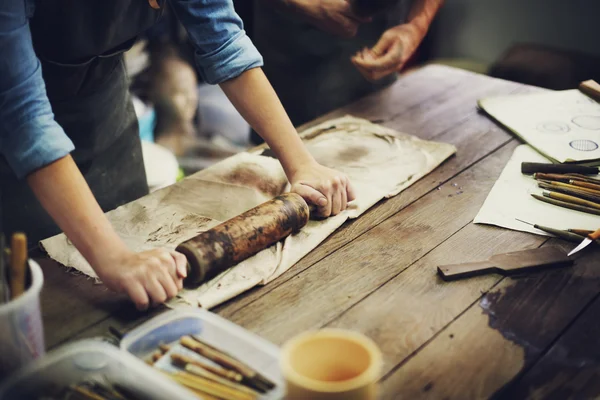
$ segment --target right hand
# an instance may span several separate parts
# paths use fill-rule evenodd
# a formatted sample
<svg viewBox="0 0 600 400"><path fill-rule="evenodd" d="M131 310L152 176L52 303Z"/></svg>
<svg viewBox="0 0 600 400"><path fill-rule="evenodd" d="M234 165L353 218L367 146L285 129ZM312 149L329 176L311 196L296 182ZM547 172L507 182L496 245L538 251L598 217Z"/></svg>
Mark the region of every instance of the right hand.
<svg viewBox="0 0 600 400"><path fill-rule="evenodd" d="M343 38L350 38L356 35L359 25L371 21L371 17L361 17L353 12L350 2L346 0L293 0L293 4L298 11L306 17L316 27L328 33L339 36Z"/></svg>
<svg viewBox="0 0 600 400"><path fill-rule="evenodd" d="M122 254L116 255L105 261L97 269L99 277L108 288L120 293L126 293L135 304L138 310L147 310L150 304L154 306L163 303L167 300L176 296L183 286L183 280L187 274L187 261L184 255L173 250L163 249L154 249L138 253L127 251Z"/></svg>

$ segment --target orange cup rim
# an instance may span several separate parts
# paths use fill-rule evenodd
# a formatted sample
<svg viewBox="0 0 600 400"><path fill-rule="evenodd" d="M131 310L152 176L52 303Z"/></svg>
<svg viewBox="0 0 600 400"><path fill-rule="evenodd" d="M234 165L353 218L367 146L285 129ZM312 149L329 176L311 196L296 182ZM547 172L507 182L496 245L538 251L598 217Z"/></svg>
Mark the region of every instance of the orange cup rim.
<svg viewBox="0 0 600 400"><path fill-rule="evenodd" d="M332 392L330 393L351 391L370 384L378 380L382 365L382 356L378 347L372 339L360 333L348 330L331 328L327 328L315 331L308 331L296 336L285 343L281 350L281 366L284 377L290 382L297 386L317 392ZM292 352L300 345L321 338L338 338L351 341L360 345L367 350L371 358L371 363L362 373L348 380L333 382L327 382L307 377L297 372L292 366L291 359Z"/></svg>

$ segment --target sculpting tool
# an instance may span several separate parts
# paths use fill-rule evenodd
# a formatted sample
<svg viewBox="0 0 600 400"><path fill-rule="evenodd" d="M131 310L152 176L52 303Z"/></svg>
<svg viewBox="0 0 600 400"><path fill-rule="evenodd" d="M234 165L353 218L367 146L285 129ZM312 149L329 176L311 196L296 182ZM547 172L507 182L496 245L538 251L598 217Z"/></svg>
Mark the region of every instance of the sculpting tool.
<svg viewBox="0 0 600 400"><path fill-rule="evenodd" d="M579 90L593 99L600 102L600 84L599 84L593 80L587 80L582 82L581 82L579 86Z"/></svg>
<svg viewBox="0 0 600 400"><path fill-rule="evenodd" d="M560 193L548 191L543 191L543 196L557 200L559 200L571 203L600 210L600 204L573 196L568 195Z"/></svg>
<svg viewBox="0 0 600 400"><path fill-rule="evenodd" d="M566 183L554 181L549 181L541 180L538 182L542 182L553 185L567 188L586 192L589 193L599 196L600 196L600 191L580 186L577 186Z"/></svg>
<svg viewBox="0 0 600 400"><path fill-rule="evenodd" d="M572 173L589 174L594 175L600 173L599 167L590 167L577 165L567 164L552 164L544 163L522 162L521 167L521 171L523 174L530 175L536 173Z"/></svg>
<svg viewBox="0 0 600 400"><path fill-rule="evenodd" d="M570 256L578 252L589 245L591 243L596 240L600 239L600 229L599 229L589 235L575 248L569 253L568 252L568 256Z"/></svg>
<svg viewBox="0 0 600 400"><path fill-rule="evenodd" d="M570 179L569 184L576 186L579 186L585 188L591 189L600 193L600 185L587 182L584 182L576 180L571 180Z"/></svg>
<svg viewBox="0 0 600 400"><path fill-rule="evenodd" d="M540 188L562 193L580 198L586 200L592 201L593 202L600 203L600 195L597 196L588 192L583 191L575 189L566 188L566 187L557 186L543 182L539 182L538 185Z"/></svg>
<svg viewBox="0 0 600 400"><path fill-rule="evenodd" d="M580 242L583 237L575 233L558 229L548 227L530 223L519 219L515 218L516 220L531 226L535 228L554 235L562 239L573 242Z"/></svg>
<svg viewBox="0 0 600 400"><path fill-rule="evenodd" d="M600 184L600 179L594 178L580 174L572 173L574 174L566 174L564 175L573 178L571 179L580 180L586 182Z"/></svg>
<svg viewBox="0 0 600 400"><path fill-rule="evenodd" d="M502 254L493 255L489 260L484 261L438 266L437 271L440 276L446 281L493 273L498 273L504 275L509 275L522 272L534 271L544 268L564 266L573 264L573 260L569 259L560 248L551 246L545 246L539 248Z"/></svg>
<svg viewBox="0 0 600 400"><path fill-rule="evenodd" d="M11 280L10 284L11 298L14 299L21 295L25 289L25 281L27 258L27 240L25 234L21 233L14 233L12 237L11 246L11 255L10 270Z"/></svg>
<svg viewBox="0 0 600 400"><path fill-rule="evenodd" d="M588 207L578 205L562 201L549 198L535 194L531 194L532 197L543 202L561 207L583 212L596 215L600 215L600 210Z"/></svg>
<svg viewBox="0 0 600 400"><path fill-rule="evenodd" d="M589 230L577 229L568 229L569 232L574 233L583 237L586 237L594 232L594 231Z"/></svg>

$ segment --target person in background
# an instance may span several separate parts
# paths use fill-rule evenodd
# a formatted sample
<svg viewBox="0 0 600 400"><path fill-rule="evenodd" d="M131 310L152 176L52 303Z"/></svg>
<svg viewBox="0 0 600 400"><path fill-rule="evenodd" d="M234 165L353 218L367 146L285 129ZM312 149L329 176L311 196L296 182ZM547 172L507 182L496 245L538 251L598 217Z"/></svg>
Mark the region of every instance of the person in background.
<svg viewBox="0 0 600 400"><path fill-rule="evenodd" d="M442 5L442 0L308 0L254 0L252 39L265 59L264 70L295 126L302 124L391 84L424 38L434 17ZM366 8L375 3L383 3L385 7L374 13L361 12L361 3ZM262 142L261 137L252 131L252 141L257 144Z"/></svg>
<svg viewBox="0 0 600 400"><path fill-rule="evenodd" d="M0 1L0 187L3 233L23 231L35 242L62 230L109 289L127 294L140 310L163 302L177 294L186 275L186 260L182 254L164 249L134 253L121 241L103 212L148 194L136 116L129 93L123 55L136 41L137 36L159 20L166 5L165 0L106 0L102 1L30 0ZM325 216L340 213L355 196L347 176L317 163L304 146L262 70L262 57L244 31L242 23L229 0L171 0L170 4L194 44L196 65L205 82L220 85L236 108L270 146L280 161L294 191L317 207L317 213Z"/></svg>

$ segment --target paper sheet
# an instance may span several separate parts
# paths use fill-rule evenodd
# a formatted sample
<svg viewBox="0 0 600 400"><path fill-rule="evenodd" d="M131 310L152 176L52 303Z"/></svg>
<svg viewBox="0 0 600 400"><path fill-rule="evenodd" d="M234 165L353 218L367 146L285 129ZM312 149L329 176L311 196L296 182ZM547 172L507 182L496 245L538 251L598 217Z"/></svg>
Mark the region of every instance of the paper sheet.
<svg viewBox="0 0 600 400"><path fill-rule="evenodd" d="M442 143L426 141L373 124L368 121L347 116L325 122L304 132L303 137L308 149L320 163L347 173L354 187L358 197L345 212L322 221L311 221L298 233L244 261L196 289L182 291L177 299L170 302L168 306L199 306L210 308L230 299L257 285L263 285L278 277L313 249L350 218L357 218L381 199L396 195L435 168L456 151L454 146ZM233 217L290 189L279 161L260 153L241 153L220 162L177 183L107 213L108 218L131 249L137 251L157 247L175 248L178 244L219 223ZM92 277L97 277L87 262L69 242L62 233L40 243L50 257L62 264L76 269Z"/></svg>
<svg viewBox="0 0 600 400"><path fill-rule="evenodd" d="M552 236L549 234L516 220L516 218L531 223L558 229L578 229L595 230L600 227L600 216L585 213L560 207L542 202L532 197L531 193L542 195L543 189L539 188L533 177L521 173L521 163L525 161L531 162L550 163L546 159L528 145L521 145L516 148L511 158L502 172L498 180L493 187L476 217L474 223L494 225L520 231L529 232L541 235Z"/></svg>
<svg viewBox="0 0 600 400"><path fill-rule="evenodd" d="M490 115L548 158L558 163L571 162L586 162L600 160L600 104L578 90L554 91L534 94L502 96L483 99L479 101L479 106Z"/></svg>

